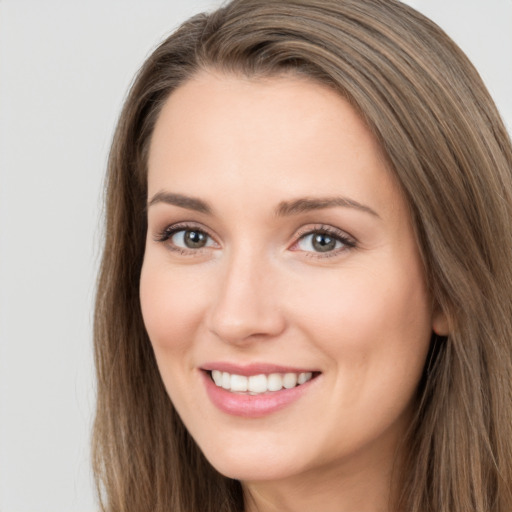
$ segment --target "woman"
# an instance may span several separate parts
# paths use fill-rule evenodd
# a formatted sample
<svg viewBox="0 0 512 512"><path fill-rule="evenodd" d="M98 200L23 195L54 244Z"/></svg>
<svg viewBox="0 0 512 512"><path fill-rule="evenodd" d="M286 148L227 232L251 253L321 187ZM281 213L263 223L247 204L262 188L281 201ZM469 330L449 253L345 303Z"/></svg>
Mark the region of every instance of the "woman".
<svg viewBox="0 0 512 512"><path fill-rule="evenodd" d="M125 105L113 143L108 173L106 243L99 283L95 327L98 402L94 436L95 469L105 511L397 511L504 512L512 509L512 268L512 151L509 137L480 78L465 56L437 26L400 2L375 0L236 0L212 14L193 17L158 47L141 69Z"/></svg>

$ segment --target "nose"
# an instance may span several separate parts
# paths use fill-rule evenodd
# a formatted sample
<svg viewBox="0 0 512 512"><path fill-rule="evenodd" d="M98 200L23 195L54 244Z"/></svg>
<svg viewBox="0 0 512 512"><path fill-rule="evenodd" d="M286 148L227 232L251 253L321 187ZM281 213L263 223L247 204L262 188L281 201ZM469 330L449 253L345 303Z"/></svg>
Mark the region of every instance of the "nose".
<svg viewBox="0 0 512 512"><path fill-rule="evenodd" d="M236 344L246 344L252 341L270 339L279 335L286 327L285 315L279 303L280 291L276 271L270 269L271 265L264 262L264 259L254 254L250 254L246 253L235 255L224 263L223 271L218 275L218 283L206 319L208 329L216 336L226 342Z"/></svg>

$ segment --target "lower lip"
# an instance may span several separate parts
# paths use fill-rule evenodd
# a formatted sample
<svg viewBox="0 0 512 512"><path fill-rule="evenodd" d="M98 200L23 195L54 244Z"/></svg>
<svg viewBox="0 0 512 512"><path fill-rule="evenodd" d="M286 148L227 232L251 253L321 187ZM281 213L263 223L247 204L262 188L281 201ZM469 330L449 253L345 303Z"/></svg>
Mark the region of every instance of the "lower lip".
<svg viewBox="0 0 512 512"><path fill-rule="evenodd" d="M317 377L303 384L290 389L284 389L277 391L256 395L233 393L215 385L208 372L201 371L208 395L213 404L219 409L224 412L231 415L249 418L256 418L265 416L278 411L286 407L299 399L310 387Z"/></svg>

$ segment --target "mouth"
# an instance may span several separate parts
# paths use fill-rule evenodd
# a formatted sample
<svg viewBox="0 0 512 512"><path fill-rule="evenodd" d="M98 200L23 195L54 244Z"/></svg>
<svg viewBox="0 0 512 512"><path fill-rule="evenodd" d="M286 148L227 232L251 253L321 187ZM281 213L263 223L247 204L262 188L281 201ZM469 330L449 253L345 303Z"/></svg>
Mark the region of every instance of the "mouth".
<svg viewBox="0 0 512 512"><path fill-rule="evenodd" d="M303 385L319 376L320 372L311 371L299 372L285 372L261 373L253 375L242 375L214 369L216 370L204 370L216 386L232 393L254 396L278 392L284 389L289 390Z"/></svg>
<svg viewBox="0 0 512 512"><path fill-rule="evenodd" d="M302 396L311 395L311 390L316 388L317 378L323 373L311 369L286 367L267 364L236 365L225 362L209 363L200 368L207 394L213 404L222 412L232 416L247 418L260 418L277 412L300 400Z"/></svg>

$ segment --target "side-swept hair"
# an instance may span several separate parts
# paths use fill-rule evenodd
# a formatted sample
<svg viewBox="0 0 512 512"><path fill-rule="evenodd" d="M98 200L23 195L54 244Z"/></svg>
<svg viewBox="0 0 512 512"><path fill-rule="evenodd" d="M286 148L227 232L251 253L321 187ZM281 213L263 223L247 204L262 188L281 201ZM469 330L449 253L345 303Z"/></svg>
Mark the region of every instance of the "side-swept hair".
<svg viewBox="0 0 512 512"><path fill-rule="evenodd" d="M142 319L138 289L145 242L146 163L150 138L162 106L172 92L201 70L210 69L256 78L296 73L334 88L357 109L387 154L410 209L433 301L449 318L450 334L445 338L434 337L417 398L417 413L409 430L407 456L399 477L400 495L392 509L413 512L511 512L512 501L512 147L505 127L480 77L463 53L439 27L412 9L394 0L235 0L211 14L201 14L189 20L159 46L147 60L135 80L120 117L109 158L106 191L106 239L98 285L95 319L95 358L99 386L93 441L94 470L104 512L239 512L244 508L240 483L221 476L209 465L177 416L162 384Z"/></svg>

